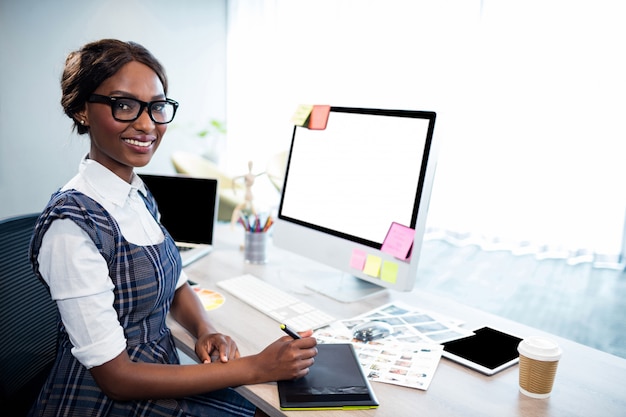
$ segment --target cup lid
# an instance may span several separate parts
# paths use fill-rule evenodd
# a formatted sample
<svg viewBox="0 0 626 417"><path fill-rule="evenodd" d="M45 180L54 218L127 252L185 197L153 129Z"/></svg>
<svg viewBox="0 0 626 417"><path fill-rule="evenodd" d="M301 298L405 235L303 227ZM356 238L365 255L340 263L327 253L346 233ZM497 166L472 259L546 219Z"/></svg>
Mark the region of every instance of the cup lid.
<svg viewBox="0 0 626 417"><path fill-rule="evenodd" d="M543 361L555 361L560 359L562 352L562 350L556 342L542 337L533 336L522 340L518 346L518 352L523 355L531 359Z"/></svg>

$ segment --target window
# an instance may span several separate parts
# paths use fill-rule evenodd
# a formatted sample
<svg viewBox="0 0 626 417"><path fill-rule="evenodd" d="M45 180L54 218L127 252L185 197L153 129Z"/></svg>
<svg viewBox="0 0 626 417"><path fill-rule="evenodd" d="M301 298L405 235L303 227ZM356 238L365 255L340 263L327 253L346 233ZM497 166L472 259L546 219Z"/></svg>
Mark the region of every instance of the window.
<svg viewBox="0 0 626 417"><path fill-rule="evenodd" d="M251 158L261 167L269 156L287 148L291 135L290 117L300 103L437 111L438 117L435 135L442 143L429 217L430 229L540 251L549 255L600 253L617 256L622 248L626 202L626 151L626 62L619 51L624 49L626 10L618 1L460 1L331 1L229 1L228 64L228 88L229 164L244 167Z"/></svg>

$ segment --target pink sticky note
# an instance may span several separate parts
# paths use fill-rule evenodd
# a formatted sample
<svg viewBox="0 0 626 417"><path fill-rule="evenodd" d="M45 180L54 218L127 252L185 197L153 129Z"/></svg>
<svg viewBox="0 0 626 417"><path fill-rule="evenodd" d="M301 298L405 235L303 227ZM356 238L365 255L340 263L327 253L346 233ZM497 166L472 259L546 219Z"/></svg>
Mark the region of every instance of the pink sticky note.
<svg viewBox="0 0 626 417"><path fill-rule="evenodd" d="M358 270L361 271L363 270L366 260L367 255L364 251L357 249L352 250L352 255L350 261L350 267Z"/></svg>
<svg viewBox="0 0 626 417"><path fill-rule="evenodd" d="M400 259L405 260L409 257L414 239L414 230L410 228L395 222L393 222L389 230L381 248L381 251L388 253Z"/></svg>
<svg viewBox="0 0 626 417"><path fill-rule="evenodd" d="M327 105L314 105L309 116L308 128L312 130L322 130L326 129L328 119L331 106Z"/></svg>

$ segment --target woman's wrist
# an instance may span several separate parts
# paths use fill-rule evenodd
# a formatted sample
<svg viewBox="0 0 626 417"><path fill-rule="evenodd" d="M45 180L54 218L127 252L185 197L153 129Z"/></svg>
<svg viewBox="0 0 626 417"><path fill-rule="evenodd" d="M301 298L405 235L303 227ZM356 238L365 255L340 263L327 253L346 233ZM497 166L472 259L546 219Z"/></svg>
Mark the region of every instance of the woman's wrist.
<svg viewBox="0 0 626 417"><path fill-rule="evenodd" d="M196 339L199 339L205 336L206 336L217 333L217 330L211 325L207 323L206 323L199 325L195 332L195 335Z"/></svg>

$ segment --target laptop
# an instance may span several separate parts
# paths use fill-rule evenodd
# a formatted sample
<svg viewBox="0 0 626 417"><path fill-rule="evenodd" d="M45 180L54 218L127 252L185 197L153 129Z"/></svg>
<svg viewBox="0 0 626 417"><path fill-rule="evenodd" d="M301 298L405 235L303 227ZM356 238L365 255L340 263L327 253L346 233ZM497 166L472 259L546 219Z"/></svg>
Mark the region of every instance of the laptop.
<svg viewBox="0 0 626 417"><path fill-rule="evenodd" d="M217 217L218 197L218 179L197 178L180 175L162 175L138 174L153 195L158 205L161 223L168 231L173 238L180 252L183 267L208 254L213 248L214 231Z"/></svg>

